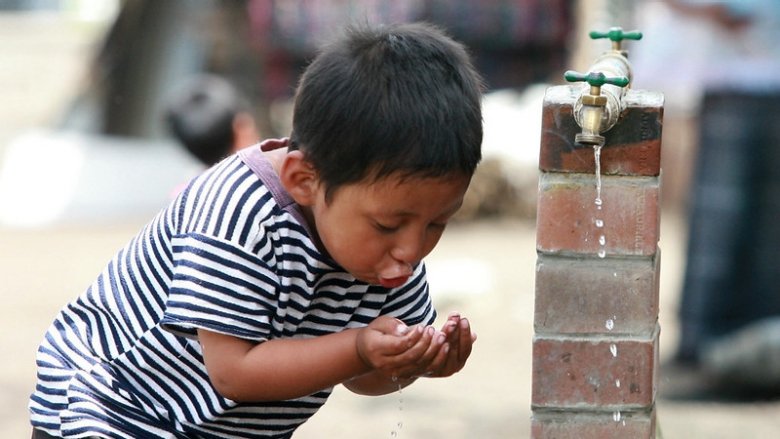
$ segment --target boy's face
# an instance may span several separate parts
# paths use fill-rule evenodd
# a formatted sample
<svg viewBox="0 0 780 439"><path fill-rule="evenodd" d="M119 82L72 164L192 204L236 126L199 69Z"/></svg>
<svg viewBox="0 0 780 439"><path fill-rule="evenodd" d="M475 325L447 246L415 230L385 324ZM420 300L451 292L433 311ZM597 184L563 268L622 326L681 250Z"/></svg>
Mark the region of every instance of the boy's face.
<svg viewBox="0 0 780 439"><path fill-rule="evenodd" d="M390 288L398 287L406 282L419 262L430 253L438 242L448 221L461 206L470 178L466 176L450 176L439 178L401 178L397 175L391 175L375 182L361 182L340 187L333 193L329 203L325 202L325 191L323 185L318 185L316 196L306 210L322 246L340 266L361 281Z"/></svg>

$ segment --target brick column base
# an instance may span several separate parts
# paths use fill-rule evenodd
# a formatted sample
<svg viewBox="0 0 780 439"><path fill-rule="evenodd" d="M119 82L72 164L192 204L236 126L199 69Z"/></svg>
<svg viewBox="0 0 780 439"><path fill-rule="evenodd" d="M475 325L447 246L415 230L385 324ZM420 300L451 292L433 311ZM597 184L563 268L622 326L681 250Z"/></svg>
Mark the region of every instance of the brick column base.
<svg viewBox="0 0 780 439"><path fill-rule="evenodd" d="M654 438L656 429L655 403L659 350L658 302L660 261L659 240L660 148L663 108L663 96L653 92L629 90L625 98L626 108L616 126L604 134L606 141L601 151L601 207L595 205L596 191L594 148L574 143L574 137L580 130L571 113L581 86L551 86L545 97L543 114L537 223L537 258L532 375L532 438Z"/></svg>

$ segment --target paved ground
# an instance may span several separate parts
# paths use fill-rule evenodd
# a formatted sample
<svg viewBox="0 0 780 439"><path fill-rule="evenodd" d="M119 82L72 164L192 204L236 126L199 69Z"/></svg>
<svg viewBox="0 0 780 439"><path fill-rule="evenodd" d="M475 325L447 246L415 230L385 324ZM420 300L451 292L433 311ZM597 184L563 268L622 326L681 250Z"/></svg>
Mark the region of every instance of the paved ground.
<svg viewBox="0 0 780 439"><path fill-rule="evenodd" d="M388 437L398 422L404 423L399 437L502 438L529 436L532 316L534 269L534 226L527 221L505 221L467 223L452 227L429 260L439 310L459 310L470 317L479 336L472 360L460 375L444 380L426 380L398 394L377 398L358 397L339 389L329 403L295 437L299 438L347 437L362 438ZM3 372L0 376L0 438L19 438L27 436L26 400L34 381L34 350L41 335L60 306L88 284L111 255L134 233L140 222L29 230L0 230L0 276L5 305L0 311L0 351L4 355ZM659 423L666 438L772 438L780 432L780 404L725 404L665 401L662 394L658 404ZM663 216L663 256L661 325L663 358L674 341L676 330L674 314L682 237L679 217L671 214ZM349 435L344 426L350 424Z"/></svg>
<svg viewBox="0 0 780 439"><path fill-rule="evenodd" d="M327 406L299 431L295 438L387 438L401 421L398 438L523 438L529 434L532 319L535 229L531 222L502 220L457 225L451 228L429 261L437 307L444 313L456 309L469 316L480 336L471 361L461 374L446 380L427 380L397 394L379 398L358 397L338 389ZM0 229L0 295L5 303L0 312L0 353L3 365L0 377L0 438L29 438L25 403L34 383L34 352L41 335L60 306L82 290L100 270L106 261L141 225L141 220L129 219L122 223L86 224L29 229ZM89 30L52 21L0 16L0 91L5 103L0 109L0 155L7 140L25 129L47 122L63 104L63 99L79 77L80 65L89 47ZM659 425L666 438L772 438L780 436L780 403L736 404L667 401L661 393L658 403ZM675 342L677 331L675 318L684 239L684 224L675 212L664 212L662 219L661 353L664 359ZM670 377L661 376L662 390Z"/></svg>

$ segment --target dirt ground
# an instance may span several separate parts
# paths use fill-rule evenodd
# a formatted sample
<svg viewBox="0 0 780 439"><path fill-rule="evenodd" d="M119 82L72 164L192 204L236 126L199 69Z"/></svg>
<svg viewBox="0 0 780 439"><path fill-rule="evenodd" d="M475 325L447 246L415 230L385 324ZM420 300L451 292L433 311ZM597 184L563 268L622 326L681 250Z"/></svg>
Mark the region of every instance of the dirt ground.
<svg viewBox="0 0 780 439"><path fill-rule="evenodd" d="M423 380L399 393L374 398L357 396L339 388L322 410L300 429L295 438L388 438L395 429L399 438L528 438L530 430L531 342L532 335L535 238L534 224L528 221L500 220L457 224L450 228L428 261L434 299L441 314L457 309L470 318L479 337L469 364L461 373L451 378ZM88 285L112 254L134 234L141 222L76 227L27 230L0 230L0 277L5 306L0 309L0 350L4 358L0 384L0 438L29 438L26 401L34 383L34 350L58 308ZM658 395L658 422L666 438L775 438L780 431L779 404L726 404L666 401ZM679 216L670 213L662 217L661 353L664 359L675 340L676 326L674 319L684 237Z"/></svg>

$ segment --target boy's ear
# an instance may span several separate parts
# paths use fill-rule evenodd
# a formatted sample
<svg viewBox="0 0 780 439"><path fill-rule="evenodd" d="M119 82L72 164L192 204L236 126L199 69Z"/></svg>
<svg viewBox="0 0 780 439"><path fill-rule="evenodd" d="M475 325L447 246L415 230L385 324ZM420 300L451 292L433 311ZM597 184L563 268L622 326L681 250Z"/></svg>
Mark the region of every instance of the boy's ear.
<svg viewBox="0 0 780 439"><path fill-rule="evenodd" d="M305 158L301 151L297 150L286 153L282 163L279 174L281 182L286 190L299 205L304 206L312 205L316 200L319 183L316 170Z"/></svg>

